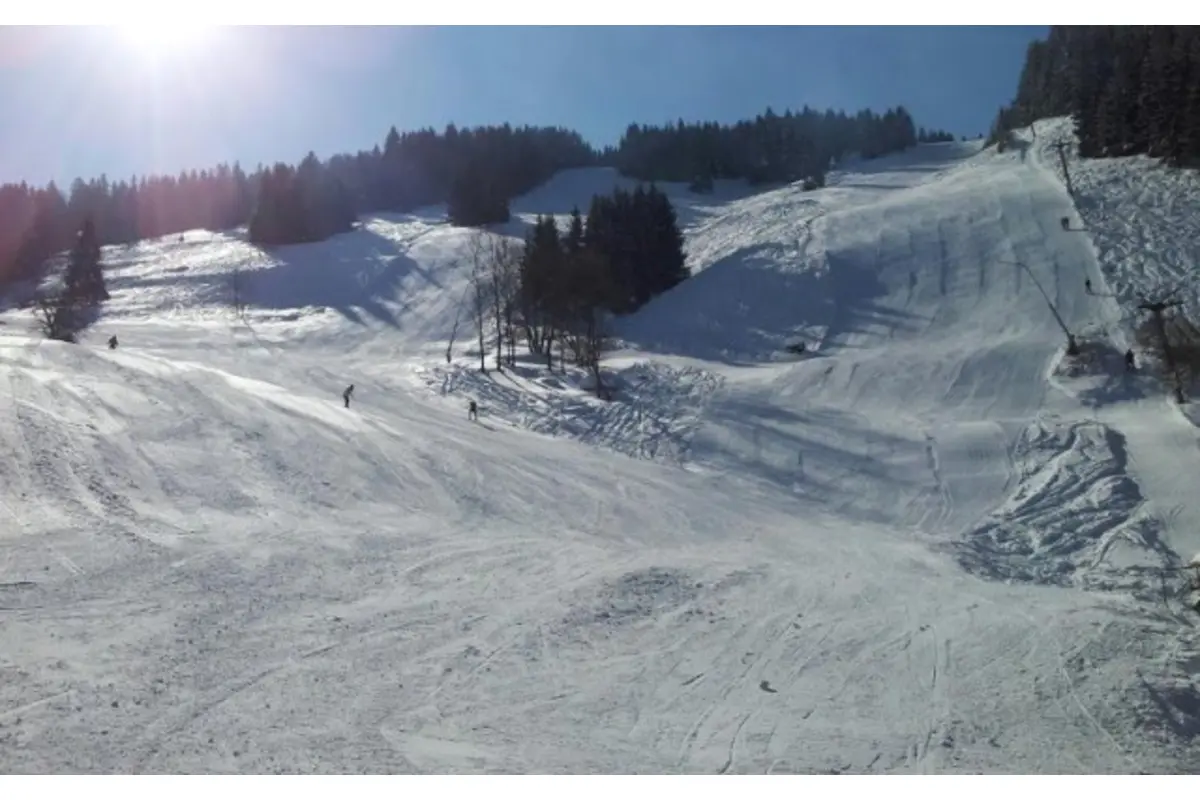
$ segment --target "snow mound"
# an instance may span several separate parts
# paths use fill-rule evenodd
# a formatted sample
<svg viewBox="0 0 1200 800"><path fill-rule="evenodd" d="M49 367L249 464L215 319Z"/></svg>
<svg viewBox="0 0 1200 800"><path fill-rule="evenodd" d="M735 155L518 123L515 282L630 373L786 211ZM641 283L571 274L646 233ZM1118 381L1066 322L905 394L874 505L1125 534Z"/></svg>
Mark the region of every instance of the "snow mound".
<svg viewBox="0 0 1200 800"><path fill-rule="evenodd" d="M1116 430L1098 423L1042 419L1029 426L1015 444L1013 455L1018 479L1014 493L982 522L966 532L957 552L960 563L970 570L991 578L1061 585L1078 584L1111 588L1114 581L1126 579L1122 588L1158 591L1154 581L1159 567L1170 566L1174 558L1161 542L1159 521L1141 514L1144 499L1135 480L1128 474L1124 438Z"/></svg>

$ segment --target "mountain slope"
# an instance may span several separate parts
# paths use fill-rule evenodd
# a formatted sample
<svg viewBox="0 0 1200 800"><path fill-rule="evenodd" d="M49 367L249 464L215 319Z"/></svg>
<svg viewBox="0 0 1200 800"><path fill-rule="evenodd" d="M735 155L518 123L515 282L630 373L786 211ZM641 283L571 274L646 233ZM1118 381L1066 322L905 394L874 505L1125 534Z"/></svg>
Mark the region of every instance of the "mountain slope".
<svg viewBox="0 0 1200 800"><path fill-rule="evenodd" d="M6 771L457 772L1190 772L1199 697L1190 678L1200 660L1177 600L1159 597L1158 570L1181 561L1184 543L1160 523L1163 476L1142 469L1138 428L1161 437L1157 407L1094 401L1102 375L1073 376L1059 362L1065 339L1034 278L1073 331L1114 320L1082 287L1103 277L1088 239L1057 226L1071 202L1035 151L999 155L955 142L848 167L819 192L724 187L702 199L673 186L695 277L620 324L623 347L609 364L622 401L606 405L532 364L482 376L468 341L448 366L442 357L466 283L467 232L439 222L436 211L366 220L360 230L314 245L263 253L229 232L106 251L113 301L83 346L38 342L10 312L0 346L5 381L0 544L0 764ZM513 205L519 214L562 213L618 180L609 170L569 172ZM243 269L251 307L243 321L227 310L232 269ZM781 346L801 335L816 348L805 360L782 359ZM480 424L465 421L466 398L483 400ZM97 346L114 331L123 343L115 352ZM350 410L339 399L347 383L358 387Z"/></svg>

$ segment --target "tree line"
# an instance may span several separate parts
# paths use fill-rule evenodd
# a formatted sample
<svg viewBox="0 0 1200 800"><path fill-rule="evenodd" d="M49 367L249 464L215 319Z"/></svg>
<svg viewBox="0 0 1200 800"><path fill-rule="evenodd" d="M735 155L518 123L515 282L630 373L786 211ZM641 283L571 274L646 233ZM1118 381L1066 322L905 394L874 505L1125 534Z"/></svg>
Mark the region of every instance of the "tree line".
<svg viewBox="0 0 1200 800"><path fill-rule="evenodd" d="M486 186L506 200L535 187L561 169L595 164L598 155L578 134L559 128L488 126L462 131L450 124L441 134L430 129L400 134L392 127L381 146L354 154L338 154L322 162L311 151L295 167L281 162L246 172L238 163L171 176L153 176L112 182L106 175L88 182L77 178L65 193L53 180L43 188L23 183L0 185L0 284L35 275L49 258L70 249L86 218L92 218L101 245L124 244L198 228L220 231L249 224L251 241L266 245L314 241L348 229L353 217L368 211L404 211L449 201L456 181ZM466 213L463 224L483 224Z"/></svg>
<svg viewBox="0 0 1200 800"><path fill-rule="evenodd" d="M261 176L257 201L248 226L248 236L251 242L268 246L319 241L336 234L351 230L357 216L355 203L346 185L328 170L323 169L315 154L311 153L294 170L282 162Z"/></svg>
<svg viewBox="0 0 1200 800"><path fill-rule="evenodd" d="M1172 167L1200 164L1200 29L1193 26L1052 26L1047 38L1029 44L1013 103L999 111L993 129L993 139L1000 132L1027 125L1041 118L1072 115L1081 158L1100 158L1143 154L1162 159Z"/></svg>
<svg viewBox="0 0 1200 800"><path fill-rule="evenodd" d="M111 182L106 175L87 182L77 178L65 193L53 181L40 189L24 183L0 185L0 285L14 278L32 276L50 256L70 249L87 219L91 219L101 245L127 243L197 228L223 230L246 223L255 205L257 177L248 176L237 163L232 166L223 164L211 170L184 172L177 176L154 176Z"/></svg>
<svg viewBox="0 0 1200 800"><path fill-rule="evenodd" d="M917 143L939 143L956 141L956 137L952 134L946 131L939 129L933 129L927 130L923 127L918 130L917 139Z"/></svg>
<svg viewBox="0 0 1200 800"><path fill-rule="evenodd" d="M703 190L715 179L745 179L751 183L786 182L808 179L815 185L822 185L831 164L853 153L869 159L902 150L918 143L917 130L910 115L903 105L880 114L865 109L853 116L831 110L820 112L806 106L800 111L777 114L770 108L753 119L726 126L715 122L686 123L681 119L667 126L630 125L615 149L604 151L602 158L628 176L643 180L690 182Z"/></svg>
<svg viewBox="0 0 1200 800"><path fill-rule="evenodd" d="M237 163L173 175L73 181L66 191L52 182L41 188L24 183L0 185L0 283L35 275L48 258L71 248L85 219L91 218L101 245L128 243L197 228L223 230L248 224L250 240L267 246L318 240L349 228L360 212L407 211L444 202L455 224L482 225L508 220L508 199L533 189L561 169L598 165L614 166L627 175L644 180L699 180L698 189L715 178L742 178L755 183L807 179L819 186L831 162L855 151L869 158L908 147L919 140L910 115L901 107L879 114L865 110L852 117L842 112L788 111L781 116L769 109L757 118L732 125L693 123L663 127L631 126L617 146L596 150L576 132L562 128L500 125L400 132L393 127L375 148L321 159L309 152L298 164L259 165L249 172Z"/></svg>

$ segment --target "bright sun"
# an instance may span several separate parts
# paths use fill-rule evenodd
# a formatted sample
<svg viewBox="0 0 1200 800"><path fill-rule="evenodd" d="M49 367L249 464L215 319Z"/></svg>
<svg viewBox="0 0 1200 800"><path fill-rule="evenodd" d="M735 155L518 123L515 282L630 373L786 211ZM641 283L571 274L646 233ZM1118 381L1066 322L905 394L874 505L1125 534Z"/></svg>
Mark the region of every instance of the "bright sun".
<svg viewBox="0 0 1200 800"><path fill-rule="evenodd" d="M143 55L155 58L161 58L193 51L204 44L212 32L212 27L200 25L190 20L174 22L163 19L148 19L143 21L115 26L121 39L132 49Z"/></svg>

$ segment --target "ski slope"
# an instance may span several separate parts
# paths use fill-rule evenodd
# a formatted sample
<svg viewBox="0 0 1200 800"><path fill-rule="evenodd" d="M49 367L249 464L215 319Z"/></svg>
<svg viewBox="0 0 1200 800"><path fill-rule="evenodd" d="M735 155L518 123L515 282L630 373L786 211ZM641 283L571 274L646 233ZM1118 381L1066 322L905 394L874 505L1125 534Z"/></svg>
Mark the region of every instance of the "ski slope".
<svg viewBox="0 0 1200 800"><path fill-rule="evenodd" d="M259 251L236 233L197 232L105 251L112 302L80 346L39 341L15 310L0 317L0 435L8 455L0 464L0 770L7 772L138 772L1107 773L1196 771L1200 654L1177 568L1200 549L1186 478L1200 465L1196 431L1144 377L1063 362L1064 336L1049 304L1080 337L1123 352L1129 331L1120 297L1184 269L1127 268L1112 219L1138 226L1148 249L1177 247L1168 204L1137 217L1116 204L1148 171L1115 162L1100 181L1077 177L1081 207L1073 207L1050 158L1046 122L1003 155L971 143L947 143L842 168L819 192L724 185L702 197L671 186L695 277L619 323L620 346L605 367L618 401L591 398L579 373L551 374L533 361L481 375L472 332L459 333L452 364L443 357L467 283L468 232L442 223L442 209L366 218L360 229L318 244ZM514 202L513 236L538 213L564 214L625 180L607 170L572 170ZM228 310L235 271L251 305L242 319ZM803 359L781 355L798 338L812 349ZM1133 206L1176 195L1148 188ZM467 399L480 401L480 423L465 420ZM1063 232L1065 214L1089 228ZM339 396L355 383L351 409Z"/></svg>

